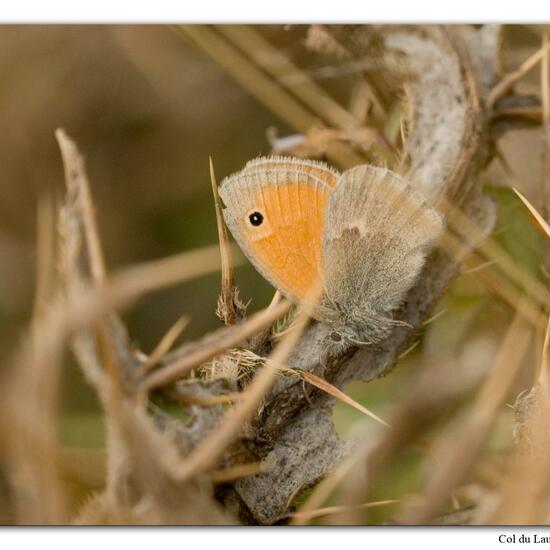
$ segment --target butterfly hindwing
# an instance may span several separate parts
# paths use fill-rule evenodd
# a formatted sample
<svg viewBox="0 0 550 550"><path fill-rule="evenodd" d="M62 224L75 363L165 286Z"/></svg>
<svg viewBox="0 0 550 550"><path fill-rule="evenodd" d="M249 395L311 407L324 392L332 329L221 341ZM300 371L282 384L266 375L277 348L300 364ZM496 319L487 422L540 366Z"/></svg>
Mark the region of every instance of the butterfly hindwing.
<svg viewBox="0 0 550 550"><path fill-rule="evenodd" d="M362 338L375 340L375 332L388 322L392 311L397 308L416 278L423 265L427 248L438 235L441 228L441 218L433 209L425 204L421 198L404 179L389 170L366 165L347 170L341 177L329 200L323 238L323 256L326 298L333 320L339 318L337 322L342 325L365 325ZM369 322L372 327L373 335L369 335Z"/></svg>

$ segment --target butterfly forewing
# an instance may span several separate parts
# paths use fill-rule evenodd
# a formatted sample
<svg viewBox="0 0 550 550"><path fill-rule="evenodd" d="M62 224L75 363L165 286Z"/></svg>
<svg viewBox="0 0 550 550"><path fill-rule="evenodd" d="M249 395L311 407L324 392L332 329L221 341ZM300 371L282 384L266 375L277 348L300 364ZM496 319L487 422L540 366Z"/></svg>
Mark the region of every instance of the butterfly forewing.
<svg viewBox="0 0 550 550"><path fill-rule="evenodd" d="M313 289L322 284L323 278L322 253L322 236L328 199L331 187L322 179L312 174L310 170L300 170L298 165L290 163L276 164L273 160L265 159L265 165L253 167L247 165L243 171L223 181L219 191L225 205L224 214L225 221L242 250L260 273L277 288L293 300L301 300Z"/></svg>
<svg viewBox="0 0 550 550"><path fill-rule="evenodd" d="M309 174L324 184L330 187L335 187L340 176L338 172L323 162L284 156L268 156L266 157L259 157L248 162L245 166L241 173L263 172L267 170L286 170L290 172L299 172L302 174Z"/></svg>

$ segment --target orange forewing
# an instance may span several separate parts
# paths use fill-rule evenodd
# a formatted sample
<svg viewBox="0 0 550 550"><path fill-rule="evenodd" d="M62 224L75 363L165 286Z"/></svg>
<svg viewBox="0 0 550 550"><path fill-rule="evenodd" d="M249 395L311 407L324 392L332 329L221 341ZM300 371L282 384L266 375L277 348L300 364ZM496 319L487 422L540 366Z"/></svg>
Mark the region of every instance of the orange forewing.
<svg viewBox="0 0 550 550"><path fill-rule="evenodd" d="M253 208L260 208L268 217L269 230L259 236L254 234L256 228L250 227L245 228L245 235L249 240L247 248L251 259L264 276L285 293L301 300L323 284L322 247L322 236L329 191L319 186L303 184L267 185L256 189Z"/></svg>

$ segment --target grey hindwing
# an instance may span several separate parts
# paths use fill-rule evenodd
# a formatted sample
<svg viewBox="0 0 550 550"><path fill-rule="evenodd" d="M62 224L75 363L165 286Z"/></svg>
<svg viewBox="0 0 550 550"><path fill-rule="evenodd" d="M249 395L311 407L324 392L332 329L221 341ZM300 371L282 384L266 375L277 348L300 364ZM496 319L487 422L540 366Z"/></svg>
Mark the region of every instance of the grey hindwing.
<svg viewBox="0 0 550 550"><path fill-rule="evenodd" d="M325 315L333 324L351 329L355 338L370 342L378 340L391 324L391 312L399 306L423 266L427 249L440 232L442 225L441 218L434 209L426 205L421 198L406 181L396 174L386 169L364 165L345 171L330 197L325 224L323 248L323 257L325 277Z"/></svg>

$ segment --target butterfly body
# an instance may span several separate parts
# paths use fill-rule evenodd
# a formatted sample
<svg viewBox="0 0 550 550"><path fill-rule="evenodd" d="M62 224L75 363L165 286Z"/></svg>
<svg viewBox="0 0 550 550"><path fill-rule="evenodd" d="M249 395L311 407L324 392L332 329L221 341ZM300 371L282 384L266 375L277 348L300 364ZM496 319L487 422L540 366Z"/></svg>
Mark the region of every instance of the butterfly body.
<svg viewBox="0 0 550 550"><path fill-rule="evenodd" d="M321 163L283 157L263 157L248 163L243 170L223 181L218 191L225 205L223 213L227 225L243 251L261 274L291 300L298 302L313 296L319 297L312 316L331 327L333 340L341 342L342 346L368 344L381 341L395 323L391 314L401 303L422 268L429 246L439 234L442 224L440 216L428 206L404 179L389 170L366 165L358 166L340 174Z"/></svg>

